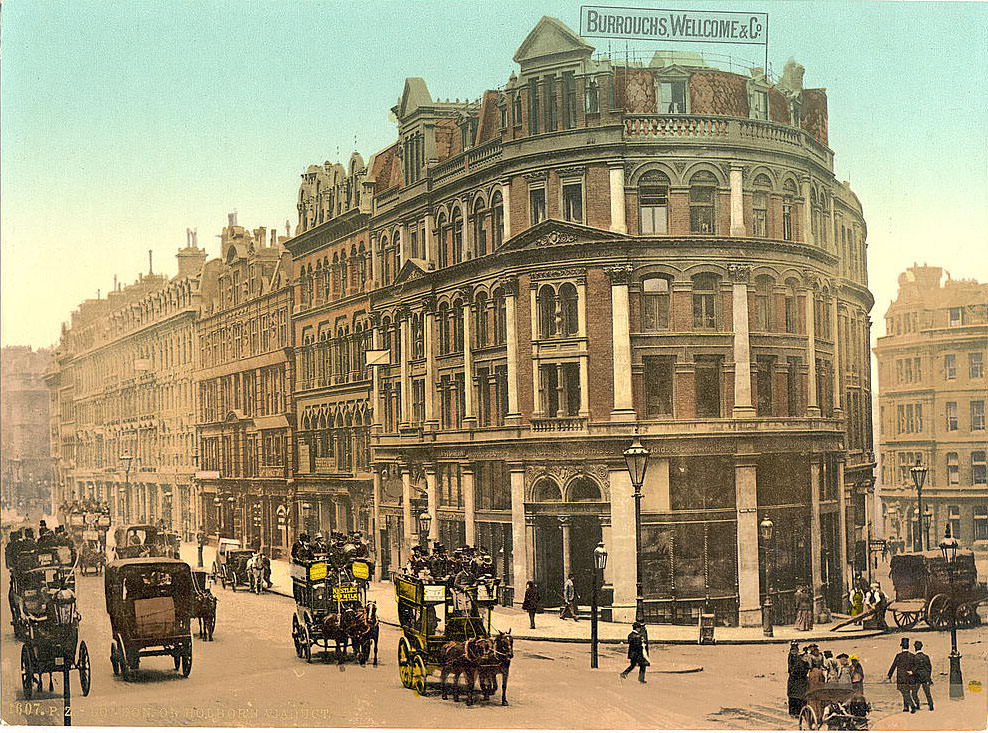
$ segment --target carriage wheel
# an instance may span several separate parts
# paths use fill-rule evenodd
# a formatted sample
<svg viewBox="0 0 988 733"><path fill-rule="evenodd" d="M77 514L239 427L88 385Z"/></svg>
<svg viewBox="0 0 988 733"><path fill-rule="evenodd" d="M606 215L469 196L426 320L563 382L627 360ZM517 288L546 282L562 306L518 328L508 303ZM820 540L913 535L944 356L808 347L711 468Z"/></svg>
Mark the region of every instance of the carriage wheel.
<svg viewBox="0 0 988 733"><path fill-rule="evenodd" d="M115 641L111 641L110 656L110 660L114 676L118 676L120 673L120 668L118 662L116 650L116 646Z"/></svg>
<svg viewBox="0 0 988 733"><path fill-rule="evenodd" d="M302 658L302 651L300 641L300 626L296 615L293 614L292 621L292 629L291 634L297 657Z"/></svg>
<svg viewBox="0 0 988 733"><path fill-rule="evenodd" d="M31 654L29 647L26 643L22 648L21 655L21 665L22 687L25 700L32 700L34 683L35 679Z"/></svg>
<svg viewBox="0 0 988 733"><path fill-rule="evenodd" d="M413 656L411 665L412 687L418 695L423 696L426 694L426 686L427 670L421 654L417 654Z"/></svg>
<svg viewBox="0 0 988 733"><path fill-rule="evenodd" d="M77 668L79 672L80 684L83 696L88 696L91 684L91 664L87 644L82 640L79 647L78 653Z"/></svg>
<svg viewBox="0 0 988 733"><path fill-rule="evenodd" d="M914 611L901 611L892 610L893 621L900 630L909 630L916 626L920 619L920 612Z"/></svg>
<svg viewBox="0 0 988 733"><path fill-rule="evenodd" d="M799 719L799 730L815 730L819 729L819 723L815 712L809 705L804 705L800 712Z"/></svg>
<svg viewBox="0 0 988 733"><path fill-rule="evenodd" d="M123 643L121 635L119 633L115 639L115 643L117 651L117 658L121 676L124 681L129 681L132 676L129 662L131 661L127 659L126 649Z"/></svg>
<svg viewBox="0 0 988 733"><path fill-rule="evenodd" d="M300 640L302 648L302 655L307 663L311 663L312 659L312 651L311 647L312 643L312 638L308 628L306 625L300 625Z"/></svg>
<svg viewBox="0 0 988 733"><path fill-rule="evenodd" d="M939 630L945 630L949 625L949 611L951 604L950 598L945 594L941 593L935 595L928 603L926 611L926 618L928 625L932 628Z"/></svg>
<svg viewBox="0 0 988 733"><path fill-rule="evenodd" d="M187 678L190 674L192 667L192 650L191 646L186 653L181 656L181 673L183 677Z"/></svg>
<svg viewBox="0 0 988 733"><path fill-rule="evenodd" d="M399 641L397 655L400 680L406 689L412 689L412 670L409 657L409 651L407 641L402 637Z"/></svg>

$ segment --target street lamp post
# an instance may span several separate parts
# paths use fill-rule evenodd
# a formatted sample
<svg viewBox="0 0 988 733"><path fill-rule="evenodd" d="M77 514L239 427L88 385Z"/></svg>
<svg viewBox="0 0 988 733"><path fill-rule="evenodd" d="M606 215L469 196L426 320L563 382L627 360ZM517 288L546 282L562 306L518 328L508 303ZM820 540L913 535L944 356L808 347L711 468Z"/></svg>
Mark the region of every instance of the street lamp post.
<svg viewBox="0 0 988 733"><path fill-rule="evenodd" d="M603 571L606 567L607 557L607 552L601 540L593 551L593 581L591 593L591 668L598 669L598 596L600 581Z"/></svg>
<svg viewBox="0 0 988 733"><path fill-rule="evenodd" d="M759 525L759 531L765 551L765 595L762 610L763 631L764 637L774 637L773 618L774 614L772 597L773 591L773 558L770 558L768 551L773 542L774 534L774 523L766 516Z"/></svg>
<svg viewBox="0 0 988 733"><path fill-rule="evenodd" d="M922 490L928 471L926 466L921 465L921 460L917 459L916 464L909 469L917 492L917 500L919 520L919 536L918 541L914 536L914 550L922 551L928 548L928 531L925 546L923 540L923 527L922 527L924 512L922 497Z"/></svg>
<svg viewBox="0 0 988 733"><path fill-rule="evenodd" d="M423 510L418 516L418 528L420 545L428 551L428 538L432 519L427 510Z"/></svg>
<svg viewBox="0 0 988 733"><path fill-rule="evenodd" d="M623 452L634 489L635 513L636 574L636 621L644 624L644 609L642 585L642 542L641 513L642 487L650 453L636 437L632 445Z"/></svg>
<svg viewBox="0 0 988 733"><path fill-rule="evenodd" d="M939 547L946 564L951 592L951 651L949 655L949 697L963 700L964 695L963 686L963 678L961 668L961 657L957 647L956 602L954 584L954 567L959 541L951 536L951 530L949 522L945 530L945 536Z"/></svg>
<svg viewBox="0 0 988 733"><path fill-rule="evenodd" d="M128 454L126 454L119 457L120 462L124 463L125 473L125 482L124 507L122 512L123 516L123 520L125 523L130 521L129 513L130 499L130 486L129 475L134 457Z"/></svg>

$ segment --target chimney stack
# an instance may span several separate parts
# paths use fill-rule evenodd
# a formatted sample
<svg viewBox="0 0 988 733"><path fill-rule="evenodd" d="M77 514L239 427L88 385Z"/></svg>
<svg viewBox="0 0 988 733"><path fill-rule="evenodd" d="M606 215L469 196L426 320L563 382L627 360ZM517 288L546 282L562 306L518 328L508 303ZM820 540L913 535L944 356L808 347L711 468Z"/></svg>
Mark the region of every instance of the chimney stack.
<svg viewBox="0 0 988 733"><path fill-rule="evenodd" d="M228 214L228 226L232 227L237 226L237 213L238 212L234 211Z"/></svg>
<svg viewBox="0 0 988 733"><path fill-rule="evenodd" d="M153 258L152 250L148 249L149 263L149 275L153 275L153 262L152 258Z"/></svg>

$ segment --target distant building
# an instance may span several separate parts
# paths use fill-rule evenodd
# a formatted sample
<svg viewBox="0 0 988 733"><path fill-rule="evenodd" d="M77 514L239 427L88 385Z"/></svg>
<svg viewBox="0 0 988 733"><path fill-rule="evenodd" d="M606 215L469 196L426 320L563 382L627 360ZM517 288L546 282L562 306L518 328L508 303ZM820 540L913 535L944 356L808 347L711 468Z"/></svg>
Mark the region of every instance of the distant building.
<svg viewBox="0 0 988 733"><path fill-rule="evenodd" d="M17 508L46 508L50 505L52 471L50 443L49 395L43 378L51 359L51 351L47 349L34 350L26 346L3 347L0 359L0 435L2 439L0 474L3 506Z"/></svg>
<svg viewBox="0 0 988 733"><path fill-rule="evenodd" d="M949 522L952 534L964 545L988 542L988 478L986 474L988 381L985 376L988 353L988 284L969 280L944 279L940 267L914 266L899 276L899 295L886 312L886 335L878 339L875 351L878 367L880 418L881 503L885 535L905 539L907 549L919 546L920 536L929 537L928 546L936 546ZM909 469L920 461L929 468L923 491L923 509L929 528L920 531L917 495Z"/></svg>

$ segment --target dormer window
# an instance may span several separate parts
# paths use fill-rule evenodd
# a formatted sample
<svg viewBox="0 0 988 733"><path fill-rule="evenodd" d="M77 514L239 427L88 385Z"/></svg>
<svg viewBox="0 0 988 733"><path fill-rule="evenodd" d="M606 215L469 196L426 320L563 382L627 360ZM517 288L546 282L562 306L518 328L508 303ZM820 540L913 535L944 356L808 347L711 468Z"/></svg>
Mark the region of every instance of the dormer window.
<svg viewBox="0 0 988 733"><path fill-rule="evenodd" d="M506 103L502 103L499 105L500 117L500 128L503 132L508 126L508 109Z"/></svg>
<svg viewBox="0 0 988 733"><path fill-rule="evenodd" d="M802 105L800 99L793 99L791 103L791 109L792 125L795 127L800 127L801 123L801 117Z"/></svg>
<svg viewBox="0 0 988 733"><path fill-rule="evenodd" d="M522 123L522 109L523 111L521 93L517 91L513 93L512 110L512 122L514 126L520 126Z"/></svg>
<svg viewBox="0 0 988 733"><path fill-rule="evenodd" d="M687 85L685 79L678 79L674 80L664 80L659 82L659 95L658 106L660 114L683 114L687 113L687 94L686 96Z"/></svg>
<svg viewBox="0 0 988 733"><path fill-rule="evenodd" d="M752 101L751 116L756 119L768 120L768 93L765 91L755 91L752 95Z"/></svg>

